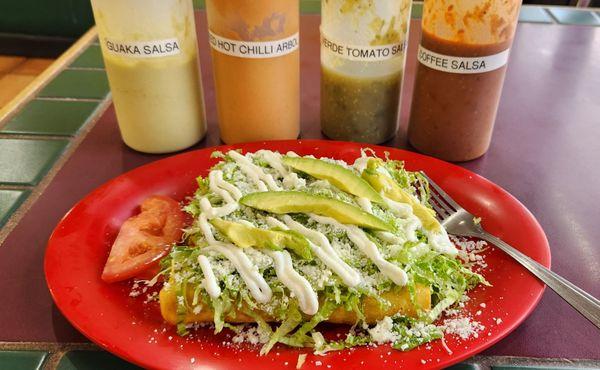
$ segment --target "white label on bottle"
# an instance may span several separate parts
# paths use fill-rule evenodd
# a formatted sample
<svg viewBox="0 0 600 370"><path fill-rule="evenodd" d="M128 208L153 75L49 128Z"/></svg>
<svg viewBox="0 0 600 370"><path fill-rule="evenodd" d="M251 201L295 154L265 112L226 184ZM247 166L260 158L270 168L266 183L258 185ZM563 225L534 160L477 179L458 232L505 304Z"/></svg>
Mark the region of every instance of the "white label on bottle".
<svg viewBox="0 0 600 370"><path fill-rule="evenodd" d="M263 41L259 42L228 39L217 35L209 31L209 41L212 48L224 54L237 57L246 58L272 58L286 55L291 53L298 49L299 45L299 34L297 33L289 37L283 39L271 41Z"/></svg>
<svg viewBox="0 0 600 370"><path fill-rule="evenodd" d="M493 55L477 57L458 57L441 54L431 51L419 45L418 54L418 59L421 64L433 69L445 72L463 74L469 74L482 73L492 71L502 67L507 63L509 56L509 49Z"/></svg>
<svg viewBox="0 0 600 370"><path fill-rule="evenodd" d="M176 55L181 53L181 46L177 38L172 38L159 40L139 41L132 42L124 41L120 41L104 38L103 41L106 50L112 54L136 58L155 58Z"/></svg>
<svg viewBox="0 0 600 370"><path fill-rule="evenodd" d="M388 60L393 58L402 56L406 44L402 43L389 44L373 46L357 45L352 45L334 41L323 33L321 33L321 46L328 52L345 59L355 61L379 61Z"/></svg>

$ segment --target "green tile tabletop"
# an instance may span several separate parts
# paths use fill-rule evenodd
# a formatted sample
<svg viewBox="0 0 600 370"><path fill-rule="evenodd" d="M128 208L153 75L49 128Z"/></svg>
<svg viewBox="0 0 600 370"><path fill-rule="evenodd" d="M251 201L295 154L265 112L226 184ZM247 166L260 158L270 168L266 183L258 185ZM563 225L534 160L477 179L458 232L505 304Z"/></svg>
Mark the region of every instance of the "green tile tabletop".
<svg viewBox="0 0 600 370"><path fill-rule="evenodd" d="M96 99L104 99L109 90L108 80L104 71L92 70L71 70L67 69L62 72L45 87L42 90L37 96L42 97L83 98Z"/></svg>
<svg viewBox="0 0 600 370"><path fill-rule="evenodd" d="M33 100L13 118L9 121L5 127L0 130L0 133L11 134L46 135L51 135L74 136L88 121L92 114L98 106L99 102L73 101Z"/></svg>
<svg viewBox="0 0 600 370"><path fill-rule="evenodd" d="M4 225L12 214L20 205L24 201L28 195L30 191L18 190L4 190L0 189L0 228Z"/></svg>
<svg viewBox="0 0 600 370"><path fill-rule="evenodd" d="M300 5L300 11L303 13L308 13L319 14L321 10L321 4L320 0L301 0Z"/></svg>
<svg viewBox="0 0 600 370"><path fill-rule="evenodd" d="M460 363L458 364L447 368L447 370L479 370L480 368L479 366L475 364L464 363Z"/></svg>
<svg viewBox="0 0 600 370"><path fill-rule="evenodd" d="M555 7L550 7L549 10L553 17L561 24L576 25L600 26L600 18L593 12L586 10L578 10L569 8Z"/></svg>
<svg viewBox="0 0 600 370"><path fill-rule="evenodd" d="M92 44L82 53L80 54L70 66L70 67L87 68L104 68L104 65L101 52L101 49L99 45Z"/></svg>
<svg viewBox="0 0 600 370"><path fill-rule="evenodd" d="M32 370L41 369L44 362L47 356L47 353L43 351L0 351L0 369L21 370Z"/></svg>
<svg viewBox="0 0 600 370"><path fill-rule="evenodd" d="M14 185L36 185L47 172L65 149L68 144L68 140L41 140L19 139L0 139L0 183Z"/></svg>
<svg viewBox="0 0 600 370"><path fill-rule="evenodd" d="M548 13L544 8L537 6L522 6L520 11L519 18L519 22L538 23L553 23L552 17Z"/></svg>
<svg viewBox="0 0 600 370"><path fill-rule="evenodd" d="M418 19L422 17L423 5L423 3L421 2L413 2L411 12L411 18L416 19Z"/></svg>
<svg viewBox="0 0 600 370"><path fill-rule="evenodd" d="M121 359L107 352L101 351L79 350L75 350L66 353L60 360L56 369L59 370L92 370L105 369L136 370L140 368Z"/></svg>

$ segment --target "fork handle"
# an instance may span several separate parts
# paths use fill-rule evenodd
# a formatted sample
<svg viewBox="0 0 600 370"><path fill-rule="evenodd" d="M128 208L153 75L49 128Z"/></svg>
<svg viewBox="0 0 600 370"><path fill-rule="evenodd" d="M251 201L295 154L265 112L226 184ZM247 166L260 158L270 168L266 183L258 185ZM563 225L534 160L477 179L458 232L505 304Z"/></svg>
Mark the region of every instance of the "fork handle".
<svg viewBox="0 0 600 370"><path fill-rule="evenodd" d="M495 245L515 259L549 287L598 328L600 328L600 301L591 295L559 275L543 266L534 260L519 251L500 239L484 231L472 235L481 238Z"/></svg>

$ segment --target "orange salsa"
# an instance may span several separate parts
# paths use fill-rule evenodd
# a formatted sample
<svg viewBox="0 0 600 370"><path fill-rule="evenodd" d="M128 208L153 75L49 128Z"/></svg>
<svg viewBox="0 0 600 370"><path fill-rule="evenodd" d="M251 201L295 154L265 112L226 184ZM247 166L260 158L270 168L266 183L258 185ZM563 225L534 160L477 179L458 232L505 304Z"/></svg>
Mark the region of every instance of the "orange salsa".
<svg viewBox="0 0 600 370"><path fill-rule="evenodd" d="M288 54L269 58L244 58L225 54L212 48L212 56L218 115L221 138L227 144L261 140L294 139L299 135L299 49ZM287 38L297 33L299 26L299 11L298 0L207 0L209 31L223 38L245 41L273 41Z"/></svg>

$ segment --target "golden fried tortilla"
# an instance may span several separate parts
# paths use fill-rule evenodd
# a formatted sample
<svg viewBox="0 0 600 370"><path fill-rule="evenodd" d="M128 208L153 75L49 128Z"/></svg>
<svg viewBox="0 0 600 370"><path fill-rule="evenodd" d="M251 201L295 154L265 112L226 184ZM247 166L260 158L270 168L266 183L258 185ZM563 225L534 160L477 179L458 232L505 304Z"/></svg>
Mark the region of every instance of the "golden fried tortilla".
<svg viewBox="0 0 600 370"><path fill-rule="evenodd" d="M397 287L390 291L382 293L382 298L388 300L391 305L383 310L377 300L371 297L364 298L363 309L365 316L365 321L369 324L373 324L387 316L398 314L412 317L416 317L417 313L417 309L410 299L407 287ZM159 298L160 302L161 313L164 319L169 323L175 325L178 321L176 309L177 309L177 300L174 290L163 288L160 292ZM354 324L357 320L356 314L352 311L345 310L344 307L338 307L325 322L340 324ZM419 307L425 310L429 310L431 306L431 292L430 287L416 284L416 301ZM203 307L199 314L188 312L184 319L185 323L213 322L213 311L207 307ZM253 318L243 313L236 310L228 315L224 320L231 323L252 323L256 321ZM277 321L264 312L255 312L267 321L272 322ZM190 302L193 297L193 291L189 290L188 295Z"/></svg>

